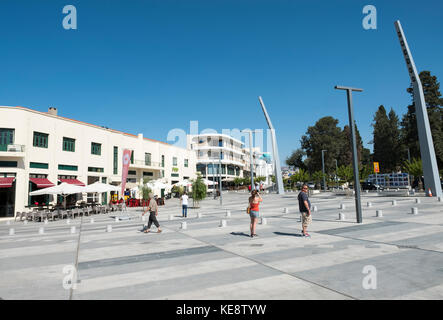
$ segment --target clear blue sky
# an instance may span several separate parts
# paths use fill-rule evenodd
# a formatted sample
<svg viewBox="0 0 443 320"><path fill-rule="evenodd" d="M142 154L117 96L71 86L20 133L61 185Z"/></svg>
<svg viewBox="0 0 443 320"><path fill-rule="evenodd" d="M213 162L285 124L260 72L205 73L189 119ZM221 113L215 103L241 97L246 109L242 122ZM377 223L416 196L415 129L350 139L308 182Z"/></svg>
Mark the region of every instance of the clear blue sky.
<svg viewBox="0 0 443 320"><path fill-rule="evenodd" d="M405 90L410 82L393 24L396 19L401 21L419 71L428 69L443 82L443 2L439 0L406 1L394 0L375 1L343 0L331 1L195 0L179 1L164 0L152 1L98 1L1 0L0 5L0 34L2 46L0 52L0 105L25 106L45 112L49 106L57 107L60 115L164 141L170 129L179 128L189 131L189 121L198 119L200 129L267 128L256 96L262 95L277 131L281 162L300 145L300 138L317 119L329 115L339 119L341 128L348 123L345 92L332 89L337 84L363 88L364 92L354 94L356 120L365 144L372 139L372 118L379 105L383 104L388 110L392 107L402 117L411 98ZM377 30L364 30L362 26L363 8L367 3L377 7ZM77 30L64 30L62 8L69 3L77 7Z"/></svg>

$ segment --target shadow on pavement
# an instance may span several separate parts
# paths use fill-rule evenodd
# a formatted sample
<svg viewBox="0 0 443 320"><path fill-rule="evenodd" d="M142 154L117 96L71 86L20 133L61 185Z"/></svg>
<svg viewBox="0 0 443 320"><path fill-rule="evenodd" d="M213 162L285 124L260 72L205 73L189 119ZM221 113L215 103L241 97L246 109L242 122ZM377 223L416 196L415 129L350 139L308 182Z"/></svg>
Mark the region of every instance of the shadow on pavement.
<svg viewBox="0 0 443 320"><path fill-rule="evenodd" d="M244 236L249 237L251 236L243 232L231 232L232 235L240 236Z"/></svg>
<svg viewBox="0 0 443 320"><path fill-rule="evenodd" d="M302 235L298 233L290 233L278 232L274 232L274 234L279 235L289 236L302 237Z"/></svg>

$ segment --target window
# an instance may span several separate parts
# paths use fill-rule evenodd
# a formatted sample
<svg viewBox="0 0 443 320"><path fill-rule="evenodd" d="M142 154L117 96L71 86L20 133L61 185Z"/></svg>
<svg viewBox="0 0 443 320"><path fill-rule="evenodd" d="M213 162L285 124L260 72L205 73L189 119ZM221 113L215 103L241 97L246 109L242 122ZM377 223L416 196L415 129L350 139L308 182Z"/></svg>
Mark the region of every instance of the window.
<svg viewBox="0 0 443 320"><path fill-rule="evenodd" d="M0 161L0 167L17 167L17 161Z"/></svg>
<svg viewBox="0 0 443 320"><path fill-rule="evenodd" d="M145 165L146 165L150 166L151 164L151 153L145 153Z"/></svg>
<svg viewBox="0 0 443 320"><path fill-rule="evenodd" d="M118 174L118 147L114 146L114 150L113 163L113 174Z"/></svg>
<svg viewBox="0 0 443 320"><path fill-rule="evenodd" d="M63 151L75 152L75 139L63 137Z"/></svg>
<svg viewBox="0 0 443 320"><path fill-rule="evenodd" d="M7 146L14 143L14 129L10 129L0 128L0 151L7 151Z"/></svg>
<svg viewBox="0 0 443 320"><path fill-rule="evenodd" d="M129 170L128 173L128 175L136 175L136 171L133 170Z"/></svg>
<svg viewBox="0 0 443 320"><path fill-rule="evenodd" d="M134 164L134 152L135 151L131 150L131 154L130 163L133 164Z"/></svg>
<svg viewBox="0 0 443 320"><path fill-rule="evenodd" d="M184 159L184 167L188 167L188 159Z"/></svg>
<svg viewBox="0 0 443 320"><path fill-rule="evenodd" d="M70 165L59 164L58 167L59 170L65 170L74 171L78 171L78 166Z"/></svg>
<svg viewBox="0 0 443 320"><path fill-rule="evenodd" d="M91 154L97 155L101 155L101 145L100 143L96 143L92 142L91 145Z"/></svg>
<svg viewBox="0 0 443 320"><path fill-rule="evenodd" d="M153 172L143 172L143 176L151 176L152 177L154 175Z"/></svg>
<svg viewBox="0 0 443 320"><path fill-rule="evenodd" d="M173 173L172 172L171 177L179 177L179 174L177 173Z"/></svg>
<svg viewBox="0 0 443 320"><path fill-rule="evenodd" d="M162 155L161 160L161 166L164 167L165 167L165 157L166 156Z"/></svg>
<svg viewBox="0 0 443 320"><path fill-rule="evenodd" d="M161 172L161 177L164 178L165 177L165 173L163 169Z"/></svg>
<svg viewBox="0 0 443 320"><path fill-rule="evenodd" d="M49 166L48 163L44 163L30 162L30 168L44 169L48 169Z"/></svg>
<svg viewBox="0 0 443 320"><path fill-rule="evenodd" d="M33 146L36 147L44 148L48 148L48 134L38 132L34 132L33 141Z"/></svg>
<svg viewBox="0 0 443 320"><path fill-rule="evenodd" d="M177 166L177 157L173 157L173 166Z"/></svg>
<svg viewBox="0 0 443 320"><path fill-rule="evenodd" d="M104 172L104 168L92 167L88 167L88 171L91 172Z"/></svg>

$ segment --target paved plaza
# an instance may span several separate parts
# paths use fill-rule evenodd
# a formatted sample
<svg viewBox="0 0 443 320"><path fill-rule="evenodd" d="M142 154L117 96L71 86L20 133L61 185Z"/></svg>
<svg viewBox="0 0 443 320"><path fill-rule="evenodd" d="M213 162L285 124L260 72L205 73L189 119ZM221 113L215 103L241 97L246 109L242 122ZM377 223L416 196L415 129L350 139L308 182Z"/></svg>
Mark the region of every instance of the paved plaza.
<svg viewBox="0 0 443 320"><path fill-rule="evenodd" d="M362 194L363 224L356 224L354 197L347 195L336 195L329 192L311 196L312 205L317 207L309 230L311 238L301 237L297 198L297 192L282 195L264 194L261 212L265 221L257 226L257 238L249 238L249 217L245 212L248 194L241 192L223 193L223 208L218 199L206 198L199 209L189 209L188 218L182 218L178 199L169 199L159 210L159 219L163 232L146 234L139 232L143 224L140 209L128 211L133 219L115 221L112 213L75 218L68 224L65 220L46 223L2 221L0 225L0 299L7 299L196 299L295 299L443 299L443 203L434 198L396 195L381 196L374 192ZM77 262L78 279L74 290L65 284ZM364 286L367 276L374 276L371 289ZM376 217L376 210L382 210L382 216ZM344 214L346 220L339 220L339 213ZM418 208L418 214L412 214L412 208ZM226 226L221 227L221 220L226 220ZM187 225L186 229L181 228L183 220ZM38 234L42 226L45 233ZM113 231L106 232L109 225ZM15 234L9 234L12 227ZM75 233L70 232L75 225Z"/></svg>

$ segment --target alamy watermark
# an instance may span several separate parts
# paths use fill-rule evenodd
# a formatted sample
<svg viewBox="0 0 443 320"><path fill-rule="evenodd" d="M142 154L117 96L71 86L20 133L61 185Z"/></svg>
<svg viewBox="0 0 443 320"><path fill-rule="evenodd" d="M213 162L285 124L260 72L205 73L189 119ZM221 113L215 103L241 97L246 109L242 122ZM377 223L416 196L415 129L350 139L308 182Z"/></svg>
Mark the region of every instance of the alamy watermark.
<svg viewBox="0 0 443 320"><path fill-rule="evenodd" d="M214 134L212 135L222 134L231 137L244 143L244 148L249 148L250 144L249 139L249 131L253 132L252 139L253 137L252 146L254 148L259 148L261 152L272 152L272 148L271 129L265 129L267 130L261 128L252 130L248 128L241 130L237 128L231 129L222 129L221 132L211 128L206 128L200 131L199 130L199 125L198 121L190 121L189 129L189 133L180 128L176 128L169 130L166 140L176 147L187 148L188 144L188 135L193 137L198 136L200 140L206 141L208 135Z"/></svg>
<svg viewBox="0 0 443 320"><path fill-rule="evenodd" d="M75 6L71 5L65 5L62 10L63 14L67 14L63 19L62 24L64 29L68 30L73 29L77 29L77 11Z"/></svg>
<svg viewBox="0 0 443 320"><path fill-rule="evenodd" d="M77 271L74 265L66 265L63 269L63 274L67 274L66 275L63 279L63 288L67 290L74 289L78 288L77 287Z"/></svg>
<svg viewBox="0 0 443 320"><path fill-rule="evenodd" d="M377 29L377 10L375 6L371 5L367 5L363 7L363 14L366 14L362 21L362 25L365 30L376 29Z"/></svg>
<svg viewBox="0 0 443 320"><path fill-rule="evenodd" d="M363 279L362 284L363 288L367 290L373 290L377 289L377 271L375 266L371 265L365 265L362 271L363 274L367 274Z"/></svg>

